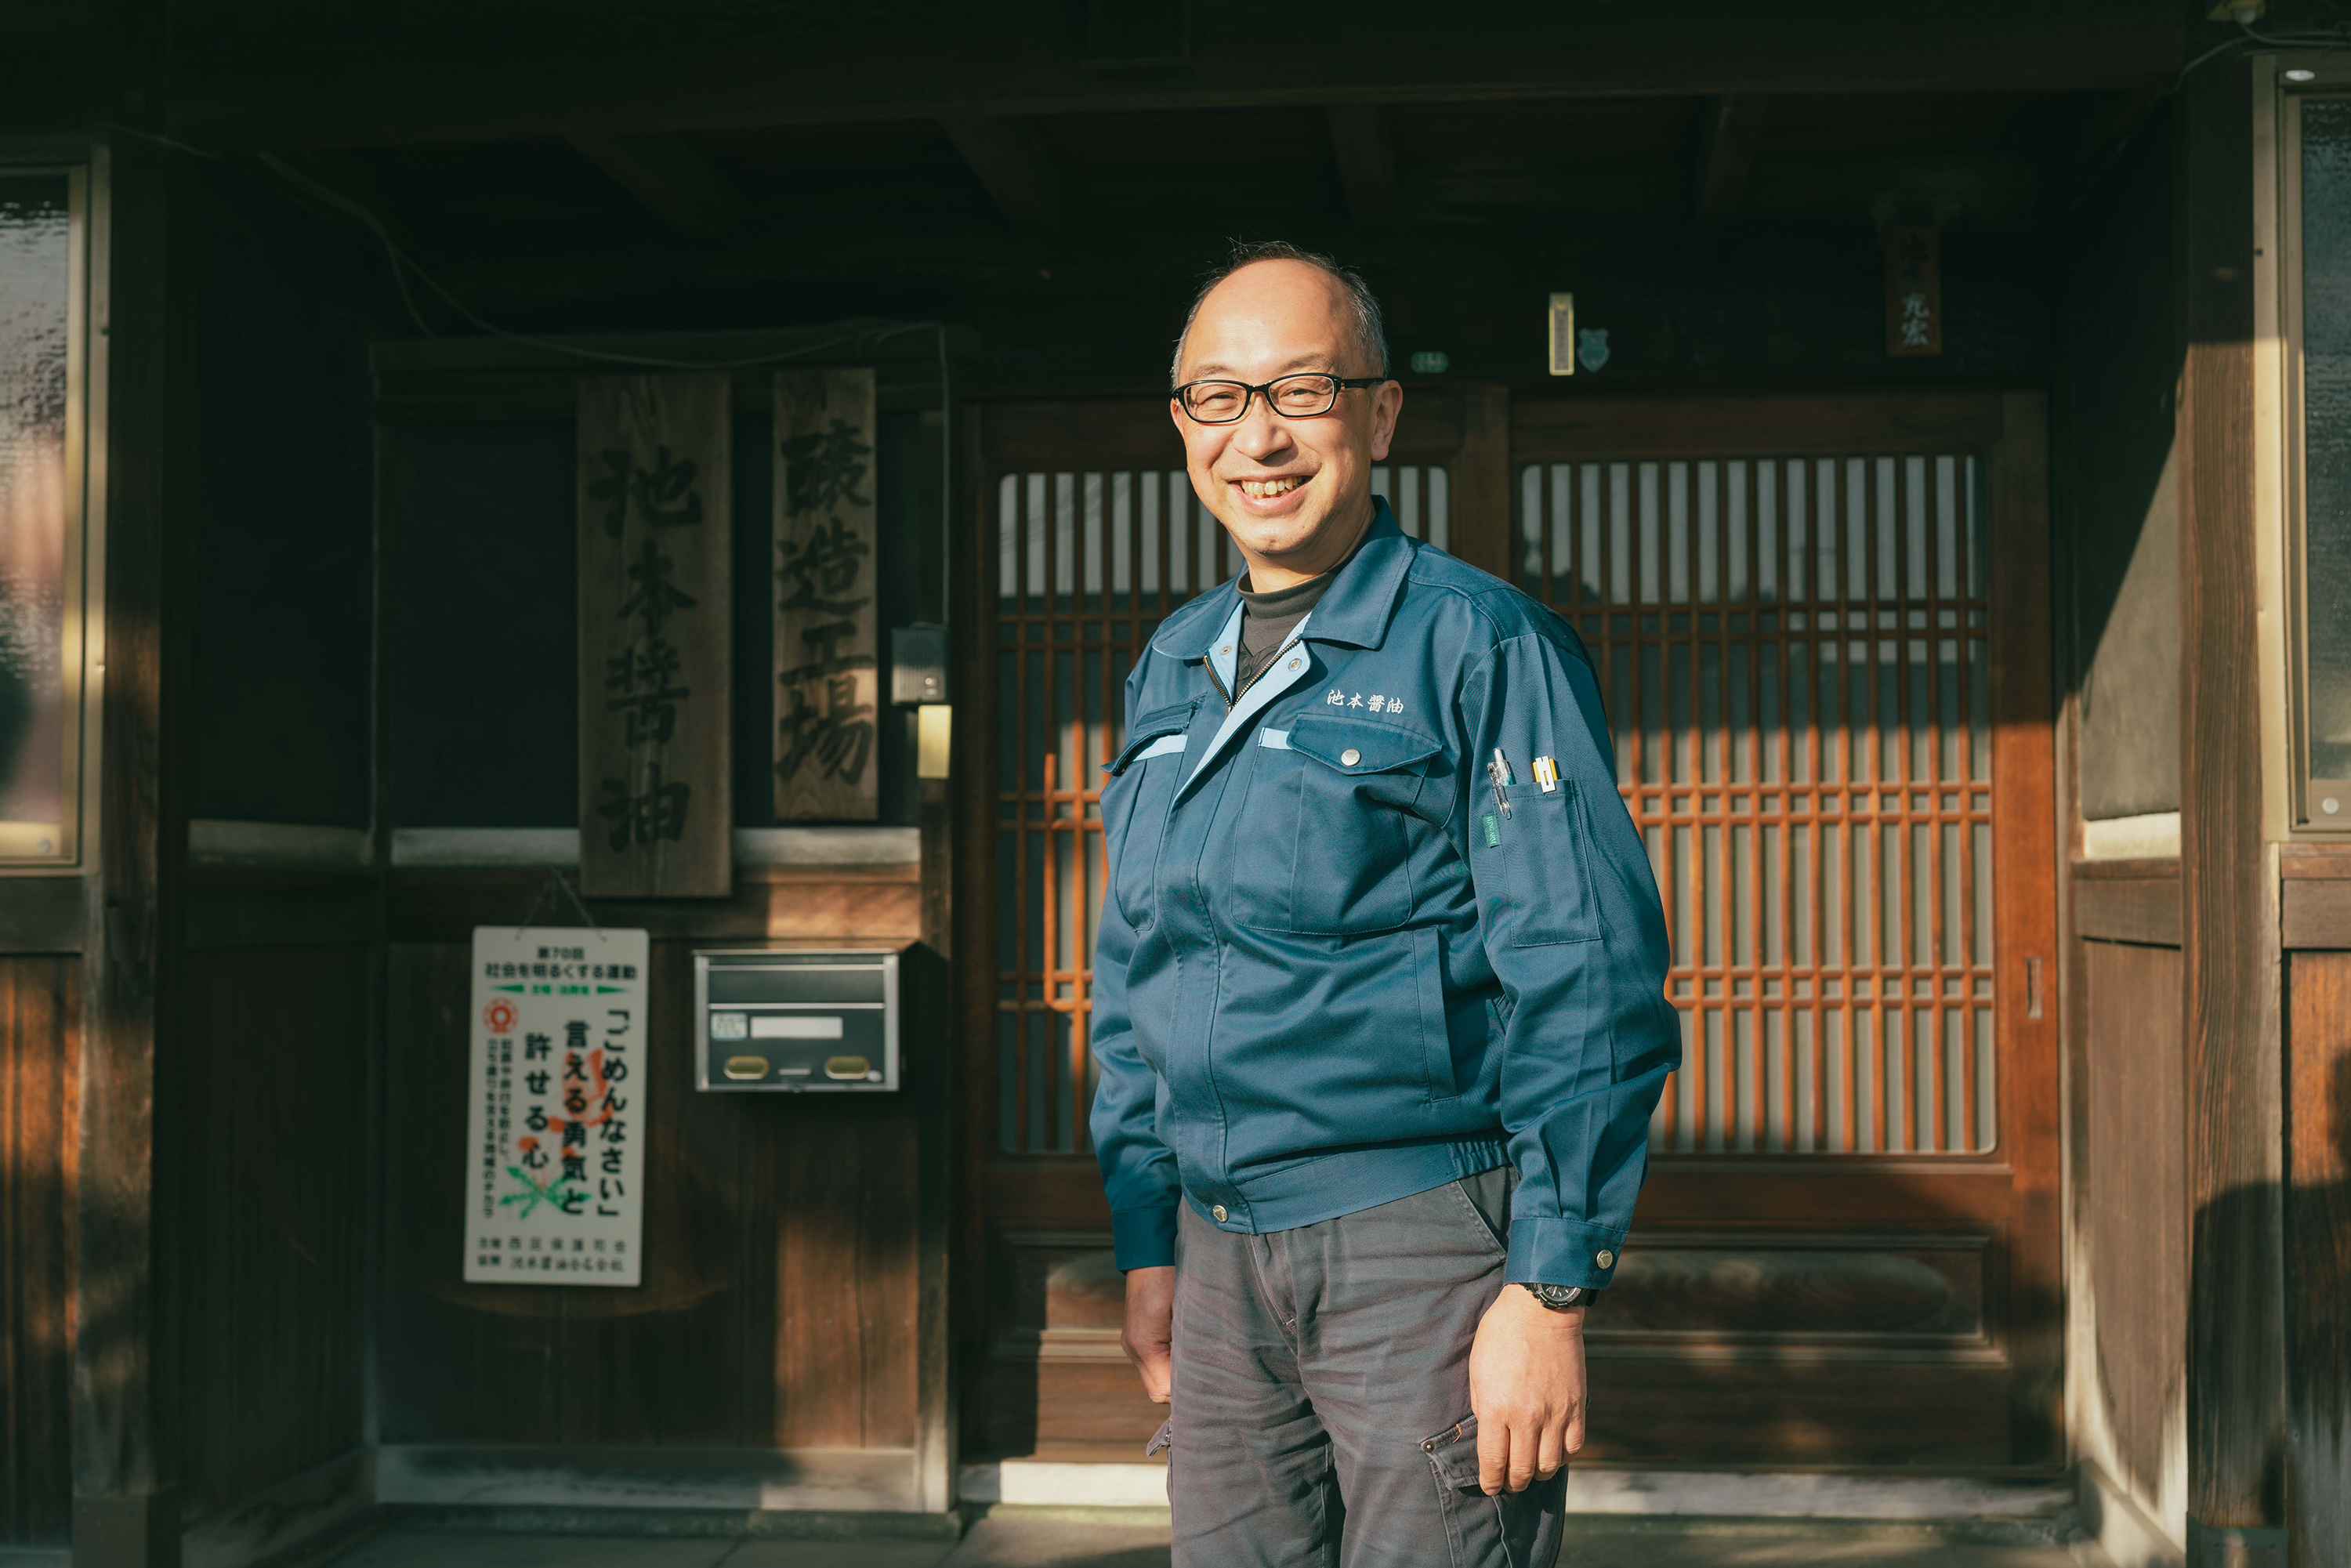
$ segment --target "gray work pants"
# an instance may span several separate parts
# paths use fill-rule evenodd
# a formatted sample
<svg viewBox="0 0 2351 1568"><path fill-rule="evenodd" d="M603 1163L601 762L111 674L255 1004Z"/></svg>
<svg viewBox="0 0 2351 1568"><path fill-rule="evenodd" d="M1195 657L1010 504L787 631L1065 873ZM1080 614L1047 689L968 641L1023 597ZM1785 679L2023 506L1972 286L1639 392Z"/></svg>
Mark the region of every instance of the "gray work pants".
<svg viewBox="0 0 2351 1568"><path fill-rule="evenodd" d="M1503 1285L1510 1174L1506 1167L1314 1225L1255 1237L1222 1231L1184 1207L1174 1322L1169 1486L1176 1568L1365 1568L1386 1563L1415 1568L1551 1568L1559 1552L1566 1473L1491 1499L1480 1490L1467 1369L1476 1327Z"/></svg>

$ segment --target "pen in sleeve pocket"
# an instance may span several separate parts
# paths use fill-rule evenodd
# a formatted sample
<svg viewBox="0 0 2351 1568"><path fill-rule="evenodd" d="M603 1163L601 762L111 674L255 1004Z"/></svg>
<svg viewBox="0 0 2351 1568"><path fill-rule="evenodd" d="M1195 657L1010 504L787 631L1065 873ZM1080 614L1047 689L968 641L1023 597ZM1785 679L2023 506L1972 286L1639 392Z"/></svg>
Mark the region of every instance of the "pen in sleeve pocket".
<svg viewBox="0 0 2351 1568"><path fill-rule="evenodd" d="M1512 814L1506 789L1513 780L1505 754L1499 747L1496 747L1487 768L1500 813L1506 820Z"/></svg>

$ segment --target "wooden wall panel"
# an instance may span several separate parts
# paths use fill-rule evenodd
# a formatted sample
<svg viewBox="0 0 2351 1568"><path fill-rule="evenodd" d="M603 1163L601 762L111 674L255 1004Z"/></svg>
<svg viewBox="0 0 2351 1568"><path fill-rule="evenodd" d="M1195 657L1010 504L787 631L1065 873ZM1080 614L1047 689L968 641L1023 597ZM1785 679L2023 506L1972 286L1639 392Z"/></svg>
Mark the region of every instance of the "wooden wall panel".
<svg viewBox="0 0 2351 1568"><path fill-rule="evenodd" d="M2283 948L2351 950L2351 845L2314 843L2283 846L2280 863L2281 938Z"/></svg>
<svg viewBox="0 0 2351 1568"><path fill-rule="evenodd" d="M2076 1237L2086 1252L2094 1363L2085 1370L2103 1410L2119 1475L2151 1513L2163 1493L2166 1444L2177 1440L2176 1422L2183 1395L2188 1247L2179 996L2181 956L2177 948L2090 940L2082 945L2084 1139Z"/></svg>
<svg viewBox="0 0 2351 1568"><path fill-rule="evenodd" d="M72 1260L72 1195L78 1084L79 961L65 956L0 956L0 1544L58 1542L68 1534L70 1506L68 1385Z"/></svg>
<svg viewBox="0 0 2351 1568"><path fill-rule="evenodd" d="M644 1282L635 1290L468 1285L460 1277L467 991L466 949L454 942L395 942L390 968L381 1439L387 1443L490 1443L913 1448L918 1438L917 1095L795 1096L696 1092L688 1030L694 947L757 942L760 934L728 930L722 905L719 934L661 936L653 945L653 1064L642 1102L648 1124ZM909 900L829 899L811 887L817 905L864 912L887 929L834 926L832 938L895 937ZM909 1041L908 1073L935 1071ZM460 905L467 895L444 887L439 902Z"/></svg>
<svg viewBox="0 0 2351 1568"><path fill-rule="evenodd" d="M2178 948L2180 939L2179 866L2176 860L2109 862L2075 862L2072 868L2073 923L2075 935L2085 940L2147 944Z"/></svg>
<svg viewBox="0 0 2351 1568"><path fill-rule="evenodd" d="M2351 1562L2351 952L2294 953L2288 958L2286 1243L2289 1418L2293 1426L2291 1530L2296 1563L2321 1564Z"/></svg>
<svg viewBox="0 0 2351 1568"><path fill-rule="evenodd" d="M370 953L366 946L207 948L189 953L181 1054L188 1135L183 1142L183 1471L190 1517L235 1502L363 1443L362 1293L369 1202L367 1160Z"/></svg>

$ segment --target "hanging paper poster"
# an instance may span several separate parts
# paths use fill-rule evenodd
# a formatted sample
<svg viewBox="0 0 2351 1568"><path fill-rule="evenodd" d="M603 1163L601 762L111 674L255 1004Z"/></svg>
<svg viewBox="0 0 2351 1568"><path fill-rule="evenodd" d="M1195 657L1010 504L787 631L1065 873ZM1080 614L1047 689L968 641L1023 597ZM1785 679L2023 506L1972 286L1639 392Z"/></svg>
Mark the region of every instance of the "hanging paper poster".
<svg viewBox="0 0 2351 1568"><path fill-rule="evenodd" d="M632 1287L640 1283L649 936L643 929L477 927L474 933L465 1280L469 1282Z"/></svg>

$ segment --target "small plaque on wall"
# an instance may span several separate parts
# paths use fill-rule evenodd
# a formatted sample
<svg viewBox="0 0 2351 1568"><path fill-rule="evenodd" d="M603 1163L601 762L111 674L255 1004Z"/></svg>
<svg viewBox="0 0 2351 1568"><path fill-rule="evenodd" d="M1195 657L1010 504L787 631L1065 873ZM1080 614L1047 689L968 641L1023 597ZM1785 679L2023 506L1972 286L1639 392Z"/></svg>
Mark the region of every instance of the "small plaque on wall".
<svg viewBox="0 0 2351 1568"><path fill-rule="evenodd" d="M635 1286L641 1280L644 1104L646 1086L648 933L643 930L480 926L474 932L464 1281L485 1283Z"/></svg>
<svg viewBox="0 0 2351 1568"><path fill-rule="evenodd" d="M581 885L590 895L725 897L731 890L730 656L730 381L725 373L582 378L578 390L580 470L579 593Z"/></svg>
<svg viewBox="0 0 2351 1568"><path fill-rule="evenodd" d="M1938 232L1934 227L1912 225L1888 228L1885 240L1887 353L1892 357L1938 356L1942 347Z"/></svg>
<svg viewBox="0 0 2351 1568"><path fill-rule="evenodd" d="M876 741L879 696L876 617L875 389L871 369L779 372L775 389L775 814L780 820L873 821L879 814Z"/></svg>

